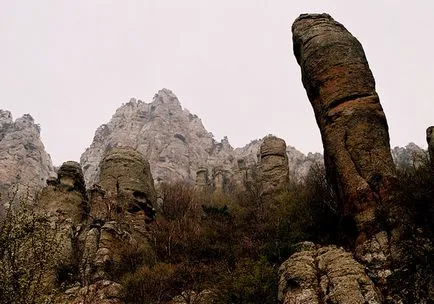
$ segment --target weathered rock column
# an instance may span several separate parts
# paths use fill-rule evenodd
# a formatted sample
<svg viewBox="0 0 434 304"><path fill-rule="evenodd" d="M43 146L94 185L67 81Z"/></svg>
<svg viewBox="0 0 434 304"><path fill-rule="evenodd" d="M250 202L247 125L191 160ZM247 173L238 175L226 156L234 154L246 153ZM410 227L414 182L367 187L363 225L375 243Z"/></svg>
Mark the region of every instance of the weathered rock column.
<svg viewBox="0 0 434 304"><path fill-rule="evenodd" d="M378 232L376 210L379 202L391 202L394 192L394 186L396 179L395 168L390 151L387 121L375 89L375 82L361 45L358 40L347 31L345 27L326 14L313 14L311 15L301 15L292 25L294 53L301 68L303 84L313 108L323 141L325 162L328 179L335 188L341 203L343 214L354 218L362 238L369 237Z"/></svg>
<svg viewBox="0 0 434 304"><path fill-rule="evenodd" d="M196 188L200 191L205 191L207 188L209 184L208 173L208 169L205 167L199 167L199 168L196 172Z"/></svg>
<svg viewBox="0 0 434 304"><path fill-rule="evenodd" d="M427 128L426 133L426 138L428 145L428 149L431 165L431 167L434 173L434 126L431 126Z"/></svg>
<svg viewBox="0 0 434 304"><path fill-rule="evenodd" d="M288 188L289 184L289 176L288 159L286 153L286 144L284 140L273 136L266 136L260 147L260 159L259 164L261 184L261 189L260 196L264 198L269 198Z"/></svg>

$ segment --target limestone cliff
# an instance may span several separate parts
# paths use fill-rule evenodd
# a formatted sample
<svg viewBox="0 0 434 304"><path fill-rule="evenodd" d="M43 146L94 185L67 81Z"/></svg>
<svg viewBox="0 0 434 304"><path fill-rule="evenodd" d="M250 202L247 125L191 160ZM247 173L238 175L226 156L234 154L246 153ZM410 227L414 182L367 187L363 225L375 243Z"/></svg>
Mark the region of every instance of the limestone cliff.
<svg viewBox="0 0 434 304"><path fill-rule="evenodd" d="M0 210L0 215L5 203L13 202L17 202L21 199L34 198L36 192L42 188L45 184L46 179L54 174L54 169L50 157L46 152L43 144L40 138L40 129L39 125L35 124L34 120L28 113L14 121L9 111L0 110Z"/></svg>

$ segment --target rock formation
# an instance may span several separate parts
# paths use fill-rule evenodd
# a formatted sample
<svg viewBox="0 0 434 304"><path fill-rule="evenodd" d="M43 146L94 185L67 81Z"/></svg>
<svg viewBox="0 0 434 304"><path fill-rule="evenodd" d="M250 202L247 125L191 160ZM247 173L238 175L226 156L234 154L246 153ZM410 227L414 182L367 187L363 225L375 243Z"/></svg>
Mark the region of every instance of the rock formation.
<svg viewBox="0 0 434 304"><path fill-rule="evenodd" d="M37 212L47 217L56 236L57 248L56 258L57 264L53 266L53 271L47 274L49 283L54 287L58 276L54 268L60 269L61 268L66 269L73 266L80 251L78 241L86 226L86 221L89 209L83 175L80 165L77 162L69 161L63 164L59 169L57 179L53 178L48 181L48 185L42 190L38 201L36 207Z"/></svg>
<svg viewBox="0 0 434 304"><path fill-rule="evenodd" d="M112 279L110 271L120 266L122 251L129 246L146 246L147 223L152 220L155 213L153 206L156 202L156 194L153 181L148 162L144 158L142 154L131 148L125 147L123 148L114 148L106 153L100 165L100 173L99 182L90 191L90 217L91 223L84 239L82 265L84 280L88 282Z"/></svg>
<svg viewBox="0 0 434 304"><path fill-rule="evenodd" d="M426 133L426 137L428 145L428 150L431 163L434 172L434 126L431 126L427 128Z"/></svg>
<svg viewBox="0 0 434 304"><path fill-rule="evenodd" d="M196 186L199 191L204 191L208 188L209 184L209 179L208 174L209 176L208 169L205 167L201 167L197 170L196 175L196 180L195 184Z"/></svg>
<svg viewBox="0 0 434 304"><path fill-rule="evenodd" d="M394 147L391 151L393 159L395 164L398 169L405 169L411 167L418 167L425 164L426 156L426 151L421 148L415 144L411 142L404 147Z"/></svg>
<svg viewBox="0 0 434 304"><path fill-rule="evenodd" d="M178 99L170 90L164 89L158 92L151 103L145 103L134 99L119 108L108 123L99 127L95 134L94 141L81 157L81 163L83 167L86 182L90 187L98 181L99 171L99 164L104 156L105 151L115 147L131 146L148 158L156 186L161 182L175 182L179 181L195 183L197 172L206 169L208 173L207 177L210 184L218 185L220 181L214 181L214 177L220 178L219 174L213 176L213 172L224 170L229 178L231 184L242 190L250 169L258 164L258 153L262 140L255 140L241 148L232 148L226 136L221 142L215 141L212 134L206 130L197 116L182 108ZM311 164L323 160L319 153L306 156L292 147L287 147L287 151L291 178L300 179L306 175Z"/></svg>
<svg viewBox="0 0 434 304"><path fill-rule="evenodd" d="M366 273L373 279L388 303L398 303L416 301L422 303L432 288L432 281L419 270L413 272L414 280L405 287L395 282L408 275L407 268L422 269L411 257L411 248L424 247L423 252L430 255L432 251L431 243L427 237L417 237L424 234L423 229L415 227L404 204L400 200L395 169L389 145L389 139L387 122L375 89L375 82L361 45L344 27L327 14L300 15L292 26L294 49L294 53L301 68L303 84L313 108L322 137L324 148L324 157L328 180L335 189L340 203L342 216L354 219L359 234L355 240L354 253L358 261L366 267Z"/></svg>
<svg viewBox="0 0 434 304"><path fill-rule="evenodd" d="M345 304L349 303L356 304L378 304L383 303L382 297L369 277L365 274L363 266L353 259L351 254L340 248L333 246L320 247L310 242L305 242L298 245L298 251L280 266L279 271L279 291L278 293L279 303L286 304L300 304L304 303L317 304L324 303Z"/></svg>
<svg viewBox="0 0 434 304"><path fill-rule="evenodd" d="M288 159L286 153L286 144L284 140L273 136L266 136L264 139L260 147L260 157L259 166L261 185L261 191L260 195L263 197L269 197L275 195L289 187L289 178Z"/></svg>
<svg viewBox="0 0 434 304"><path fill-rule="evenodd" d="M154 205L156 201L156 196L153 179L151 173L149 163L144 158L142 154L131 148L126 147L122 148L115 148L107 152L100 165L100 171L99 184L107 193L108 197L120 196L125 196L127 201L140 201L144 204ZM127 210L134 209L134 206L129 206Z"/></svg>
<svg viewBox="0 0 434 304"><path fill-rule="evenodd" d="M326 14L315 14L311 15L301 15L292 25L294 53L301 68L303 84L313 108L323 141L325 164L329 180L335 188L342 205L343 213L354 218L360 232L370 237L379 230L376 211L378 201L388 201L392 199L395 180L395 168L390 151L387 121L375 89L375 82L361 45L344 27Z"/></svg>
<svg viewBox="0 0 434 304"><path fill-rule="evenodd" d="M150 104L133 99L117 110L109 123L101 126L97 130L92 144L81 157L81 163L83 167L86 181L90 186L97 182L99 174L99 163L102 159L106 150L116 147L132 147L147 157L150 163L155 182L166 181L185 180L193 182L197 170L204 159L219 153L217 144L213 139L212 135L205 130L200 119L186 110L183 110L177 97L169 90L163 89L158 92Z"/></svg>
<svg viewBox="0 0 434 304"><path fill-rule="evenodd" d="M76 225L83 221L88 212L88 205L83 175L80 165L77 162L67 161L59 168L57 180L53 178L48 180L48 186L43 189L41 193L40 200L37 207L42 209L49 214L65 219L69 219L71 224Z"/></svg>
<svg viewBox="0 0 434 304"><path fill-rule="evenodd" d="M26 199L33 200L37 191L41 190L45 185L46 179L55 175L53 166L50 157L46 152L40 138L40 128L29 114L13 121L11 113L0 109L0 217L4 204L15 203Z"/></svg>
<svg viewBox="0 0 434 304"><path fill-rule="evenodd" d="M98 298L99 303L123 303L117 270L122 267L122 257L125 251L135 249L144 251L147 245L147 227L154 215L153 205L157 200L149 164L140 153L133 149L125 147L112 149L105 154L100 166L99 182L87 192L80 164L72 161L65 162L58 170L58 177L49 179L46 186L42 191L37 206L37 211L47 216L51 226L55 232L58 244L56 262L45 281L52 289L61 284L63 280L71 280L70 269L75 270L79 286L68 289L57 300L63 303L78 303Z"/></svg>

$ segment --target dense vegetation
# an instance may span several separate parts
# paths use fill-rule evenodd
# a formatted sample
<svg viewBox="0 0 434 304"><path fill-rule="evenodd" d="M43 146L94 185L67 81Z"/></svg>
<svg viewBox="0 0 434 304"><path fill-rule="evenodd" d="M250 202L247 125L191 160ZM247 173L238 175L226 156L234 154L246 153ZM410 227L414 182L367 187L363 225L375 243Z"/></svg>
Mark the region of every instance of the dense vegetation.
<svg viewBox="0 0 434 304"><path fill-rule="evenodd" d="M127 303L166 303L176 296L181 296L186 303L198 303L196 295L212 296L216 303L277 303L278 271L279 266L292 252L296 242L309 240L322 244L332 243L351 248L355 231L352 222L340 217L335 197L325 178L324 169L319 165L313 167L305 180L300 182L292 182L288 190L271 199L260 199L259 183L248 184L247 190L241 193L199 193L190 185L182 183L162 186L163 202L158 206L156 219L149 225L149 245L137 244L123 249L121 266L113 271L114 276L124 287L124 295ZM43 279L56 247L55 236L46 233L48 223L44 217L37 216L25 207L9 212L0 225L0 285L1 303L42 303L44 290L37 289ZM421 236L432 240L433 208L432 204L434 179L428 160L423 165L400 169L398 173L401 192L398 199L405 204L415 224L428 234ZM409 266L419 267L425 265L424 269L413 272L422 277L434 269L432 258L425 256L422 249L412 251L411 258L415 262Z"/></svg>
<svg viewBox="0 0 434 304"><path fill-rule="evenodd" d="M259 183L250 183L246 192L229 194L215 193L196 193L191 185L184 184L166 185L162 187L164 198L155 221L151 226L151 248L145 248L142 254L134 250L129 252L124 258L132 266L123 278L127 303L164 303L174 296L183 294L189 304L189 292L198 292L205 290L213 292L216 303L276 303L278 282L277 271L280 264L291 254L293 245L300 241L311 240L321 243L342 242L345 238L340 229L342 222L336 212L336 205L333 193L326 183L323 167L314 166L305 181L291 184L290 188L273 199L260 199L259 194Z"/></svg>

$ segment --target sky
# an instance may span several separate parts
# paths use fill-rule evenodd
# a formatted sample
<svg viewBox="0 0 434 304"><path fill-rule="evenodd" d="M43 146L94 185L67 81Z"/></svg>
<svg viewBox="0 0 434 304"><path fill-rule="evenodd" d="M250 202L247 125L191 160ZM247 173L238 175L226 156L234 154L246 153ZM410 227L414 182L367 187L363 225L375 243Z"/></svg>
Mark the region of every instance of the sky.
<svg viewBox="0 0 434 304"><path fill-rule="evenodd" d="M434 26L434 1L363 1L217 0L139 0L37 0L0 0L0 108L11 111L15 119L29 112L41 127L41 136L47 151L56 165L68 160L79 160L80 156L91 143L97 126L109 121L115 110L133 97L149 103L157 91L163 88L171 89L178 97L183 107L200 117L206 129L214 134L216 141L227 135L233 147L243 146L252 140L270 134L276 135L303 152L322 152L322 143L314 115L301 81L301 74L292 51L291 24L302 13L329 13L346 27L362 43L377 85L377 90L388 121L392 148L413 142L426 148L425 131L429 125L434 125L434 106L432 90L434 86L434 43L432 37Z"/></svg>

